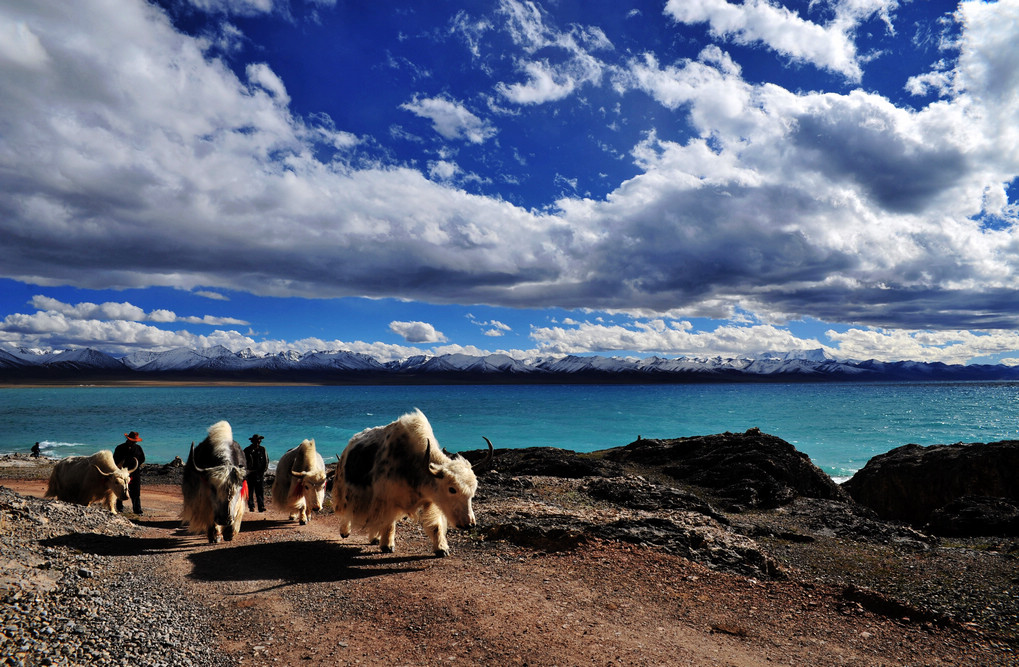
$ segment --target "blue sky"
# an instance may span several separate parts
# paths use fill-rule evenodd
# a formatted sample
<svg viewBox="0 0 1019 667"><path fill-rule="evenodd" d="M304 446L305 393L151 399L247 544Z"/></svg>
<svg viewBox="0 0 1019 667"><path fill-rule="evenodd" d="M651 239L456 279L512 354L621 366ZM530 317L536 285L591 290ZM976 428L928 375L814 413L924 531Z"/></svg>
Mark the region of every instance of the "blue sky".
<svg viewBox="0 0 1019 667"><path fill-rule="evenodd" d="M350 349L388 360L416 354L468 353L728 356L823 347L837 358L1019 363L1019 235L1019 2L848 0L778 3L759 0L404 2L365 3L334 0L1 0L0 16L0 347L40 349L94 347L112 353L216 345L262 352Z"/></svg>

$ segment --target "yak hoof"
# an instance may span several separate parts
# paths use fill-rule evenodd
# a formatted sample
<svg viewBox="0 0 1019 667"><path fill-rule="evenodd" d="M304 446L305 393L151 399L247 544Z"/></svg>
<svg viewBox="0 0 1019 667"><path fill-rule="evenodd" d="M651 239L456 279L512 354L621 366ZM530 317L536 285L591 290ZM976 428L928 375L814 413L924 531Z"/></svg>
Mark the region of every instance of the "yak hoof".
<svg viewBox="0 0 1019 667"><path fill-rule="evenodd" d="M228 526L223 529L223 536L226 541L232 541L235 533L233 526Z"/></svg>
<svg viewBox="0 0 1019 667"><path fill-rule="evenodd" d="M382 552L380 553L385 553L389 554L394 553L394 548L395 547L386 545L381 547L380 551Z"/></svg>
<svg viewBox="0 0 1019 667"><path fill-rule="evenodd" d="M345 539L349 537L350 533L342 533L341 531L341 537Z"/></svg>
<svg viewBox="0 0 1019 667"><path fill-rule="evenodd" d="M299 521L299 525L306 525L308 522L309 521L305 518L301 518Z"/></svg>
<svg viewBox="0 0 1019 667"><path fill-rule="evenodd" d="M370 542L371 545L376 545L380 544L380 538L373 538Z"/></svg>
<svg viewBox="0 0 1019 667"><path fill-rule="evenodd" d="M449 553L448 549L436 549L434 553L435 557L440 558L446 557L450 554Z"/></svg>

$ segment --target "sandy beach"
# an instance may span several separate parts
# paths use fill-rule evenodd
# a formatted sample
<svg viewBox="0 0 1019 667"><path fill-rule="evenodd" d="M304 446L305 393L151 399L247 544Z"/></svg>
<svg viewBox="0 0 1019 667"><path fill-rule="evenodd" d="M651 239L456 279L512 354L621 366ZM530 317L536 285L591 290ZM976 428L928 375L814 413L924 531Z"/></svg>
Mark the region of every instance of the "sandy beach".
<svg viewBox="0 0 1019 667"><path fill-rule="evenodd" d="M108 588L126 573L139 573L159 587L182 591L214 626L201 630L227 664L337 664L644 665L998 665L1015 664L1015 643L965 624L899 617L847 600L843 589L794 570L782 581L723 573L653 548L596 539L585 540L565 550L483 538L482 530L470 534L450 532L451 557L433 559L427 539L416 526L400 523L396 554L381 554L359 534L341 540L330 514L317 515L308 526L299 526L274 509L247 515L240 534L232 541L215 545L179 531L180 489L174 484L142 483L142 515L123 514L131 538L103 541L95 536L78 536L75 526L45 525L49 535L63 533L63 553L50 552L49 560L90 548L104 559L93 588ZM478 499L479 528L499 516L566 508L554 484L536 480L538 492L519 499ZM0 485L28 497L42 498L48 466L19 460L0 463ZM41 528L22 525L15 511L4 508L4 534ZM8 572L3 583L8 595L31 582L13 580ZM14 655L17 641L9 637L3 655Z"/></svg>

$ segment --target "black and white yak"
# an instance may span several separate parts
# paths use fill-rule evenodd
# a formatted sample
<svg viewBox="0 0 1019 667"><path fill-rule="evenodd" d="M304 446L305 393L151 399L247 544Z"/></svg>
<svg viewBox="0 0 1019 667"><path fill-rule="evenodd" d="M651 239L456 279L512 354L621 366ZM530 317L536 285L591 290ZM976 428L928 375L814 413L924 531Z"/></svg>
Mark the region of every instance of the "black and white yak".
<svg viewBox="0 0 1019 667"><path fill-rule="evenodd" d="M246 469L244 453L239 444L233 440L231 425L226 421L220 421L209 427L207 437L196 447L193 442L184 468L182 481L183 509L181 517L192 534L206 534L210 543L216 543L223 539L230 541L239 530L244 515L246 487L245 483Z"/></svg>
<svg viewBox="0 0 1019 667"><path fill-rule="evenodd" d="M335 476L332 495L334 512L340 515L340 531L344 538L350 534L352 524L366 531L372 542L379 543L384 554L394 552L396 522L406 516L416 517L431 540L435 556L450 554L446 534L449 523L464 530L476 525L471 501L477 489L477 479L471 463L461 455L450 457L439 447L427 418L417 409L387 425L367 429L353 436L340 457ZM491 463L493 452L492 442L485 438L489 448L488 455L478 466L479 470Z"/></svg>

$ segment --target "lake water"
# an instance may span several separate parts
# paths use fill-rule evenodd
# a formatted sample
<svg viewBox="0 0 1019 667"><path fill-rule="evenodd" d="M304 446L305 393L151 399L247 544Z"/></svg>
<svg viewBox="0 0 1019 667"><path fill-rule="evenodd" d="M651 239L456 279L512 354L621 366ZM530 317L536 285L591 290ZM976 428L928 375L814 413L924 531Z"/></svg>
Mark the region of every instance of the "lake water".
<svg viewBox="0 0 1019 667"><path fill-rule="evenodd" d="M556 446L582 452L625 445L641 437L666 438L743 431L753 427L791 442L834 478L849 477L873 456L909 442L923 445L1015 439L1019 430L1019 383L948 383L880 384L837 383L833 384L779 384L488 386L170 387L126 388L92 387L0 389L0 453L25 452L38 440L45 456L60 457L114 448L131 429L140 432L148 461L158 463L186 457L190 443L204 439L208 425L225 418L233 425L235 439L246 447L252 433L261 434L272 461L305 438L315 438L319 452L328 460L342 451L350 436L364 428L385 424L417 406L428 416L440 445L452 451L485 448L484 435L498 447Z"/></svg>

